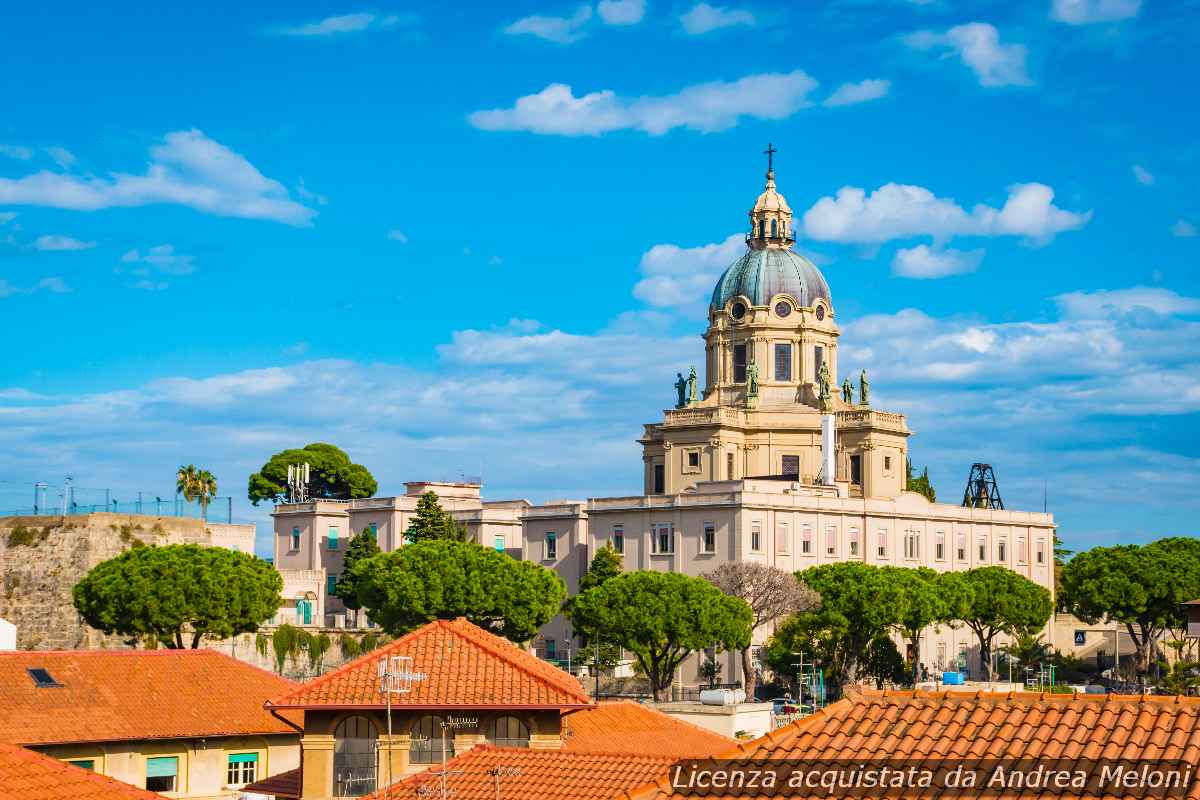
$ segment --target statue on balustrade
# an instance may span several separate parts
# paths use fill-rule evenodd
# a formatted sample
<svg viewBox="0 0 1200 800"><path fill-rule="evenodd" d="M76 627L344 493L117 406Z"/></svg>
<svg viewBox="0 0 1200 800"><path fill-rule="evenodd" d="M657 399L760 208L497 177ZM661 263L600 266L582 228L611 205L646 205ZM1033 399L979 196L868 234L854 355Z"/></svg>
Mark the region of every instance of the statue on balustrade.
<svg viewBox="0 0 1200 800"><path fill-rule="evenodd" d="M682 374L677 372L677 380L674 384L677 394L677 402L675 408L678 409L682 408L687 404L686 395L688 387L688 380L683 377Z"/></svg>

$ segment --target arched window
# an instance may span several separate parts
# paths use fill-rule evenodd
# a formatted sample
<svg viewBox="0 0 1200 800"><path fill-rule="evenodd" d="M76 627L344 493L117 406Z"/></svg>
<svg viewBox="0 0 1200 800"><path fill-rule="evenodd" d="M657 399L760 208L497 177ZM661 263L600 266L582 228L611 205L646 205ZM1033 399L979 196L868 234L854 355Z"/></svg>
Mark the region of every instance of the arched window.
<svg viewBox="0 0 1200 800"><path fill-rule="evenodd" d="M334 796L357 797L376 791L376 746L378 732L371 720L363 716L351 716L339 723L334 732Z"/></svg>
<svg viewBox="0 0 1200 800"><path fill-rule="evenodd" d="M435 715L427 715L418 719L411 729L410 764L428 764L441 763L443 756L443 740L442 717ZM454 757L453 731L447 730L445 734L445 759Z"/></svg>
<svg viewBox="0 0 1200 800"><path fill-rule="evenodd" d="M512 716L501 716L492 720L487 727L486 736L488 742L498 747L529 747L529 729L519 718Z"/></svg>
<svg viewBox="0 0 1200 800"><path fill-rule="evenodd" d="M771 238L777 238L778 233L777 226L777 220L772 219L770 228L771 232Z"/></svg>

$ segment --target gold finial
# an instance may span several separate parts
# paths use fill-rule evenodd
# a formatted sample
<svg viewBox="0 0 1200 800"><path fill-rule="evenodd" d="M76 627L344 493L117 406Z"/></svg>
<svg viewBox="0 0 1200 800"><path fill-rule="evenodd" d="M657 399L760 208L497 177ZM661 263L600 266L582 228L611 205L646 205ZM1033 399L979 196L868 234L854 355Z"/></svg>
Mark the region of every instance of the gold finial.
<svg viewBox="0 0 1200 800"><path fill-rule="evenodd" d="M773 146L773 144L769 142L767 150L763 151L764 154L768 155L768 171L767 175L768 179L773 179L773 155L778 151Z"/></svg>

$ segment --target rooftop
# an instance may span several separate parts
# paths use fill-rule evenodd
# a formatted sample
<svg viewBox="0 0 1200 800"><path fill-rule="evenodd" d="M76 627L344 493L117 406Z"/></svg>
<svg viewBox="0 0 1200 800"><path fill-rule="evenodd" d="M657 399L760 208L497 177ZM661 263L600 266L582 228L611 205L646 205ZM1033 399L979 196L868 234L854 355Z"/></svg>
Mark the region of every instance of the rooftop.
<svg viewBox="0 0 1200 800"><path fill-rule="evenodd" d="M405 667L416 677L407 693L393 696L391 704L393 708L579 708L593 703L577 679L509 642L461 618L454 620L436 620L321 677L279 695L267 705L278 708L334 708L385 707L386 699L380 690L379 663L382 657L402 656L413 659Z"/></svg>
<svg viewBox="0 0 1200 800"><path fill-rule="evenodd" d="M91 651L13 651L0 654L0 741L23 745L254 734L294 734L294 730L262 708L263 702L297 684L213 650L95 650Z"/></svg>
<svg viewBox="0 0 1200 800"><path fill-rule="evenodd" d="M79 767L69 765L55 759L15 745L0 743L0 785L6 797L24 800L164 800L162 795L147 791Z"/></svg>
<svg viewBox="0 0 1200 800"><path fill-rule="evenodd" d="M701 758L729 749L736 743L732 740L644 705L631 701L604 702L596 707L573 712L563 717L565 751L579 753L612 753L683 758Z"/></svg>

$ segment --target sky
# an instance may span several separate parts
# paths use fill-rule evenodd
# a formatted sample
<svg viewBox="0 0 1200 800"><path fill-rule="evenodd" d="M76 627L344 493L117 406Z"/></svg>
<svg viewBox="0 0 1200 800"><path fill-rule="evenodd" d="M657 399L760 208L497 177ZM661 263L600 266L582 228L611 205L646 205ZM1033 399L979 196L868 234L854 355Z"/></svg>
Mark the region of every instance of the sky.
<svg viewBox="0 0 1200 800"><path fill-rule="evenodd" d="M796 213L797 249L819 265L831 286L843 372L870 371L873 405L908 414L914 466L927 469L941 500L958 502L972 462L991 462L1008 507L1053 512L1070 549L1197 533L1200 428L1200 140L1200 4L1192 0L809 0L799 3L609 0L570 2L120 4L47 2L8 8L0 32L0 312L8 344L0 368L0 508L31 506L34 481L109 489L113 498L172 493L176 467L191 462L214 472L238 519L259 522L259 552L270 554L269 508L246 501L246 478L280 448L332 441L374 472L382 494L403 493L403 481L482 474L486 498L540 501L641 492L639 432L673 402L675 373L702 362L707 299L722 271L738 257L772 142L778 186Z"/></svg>

